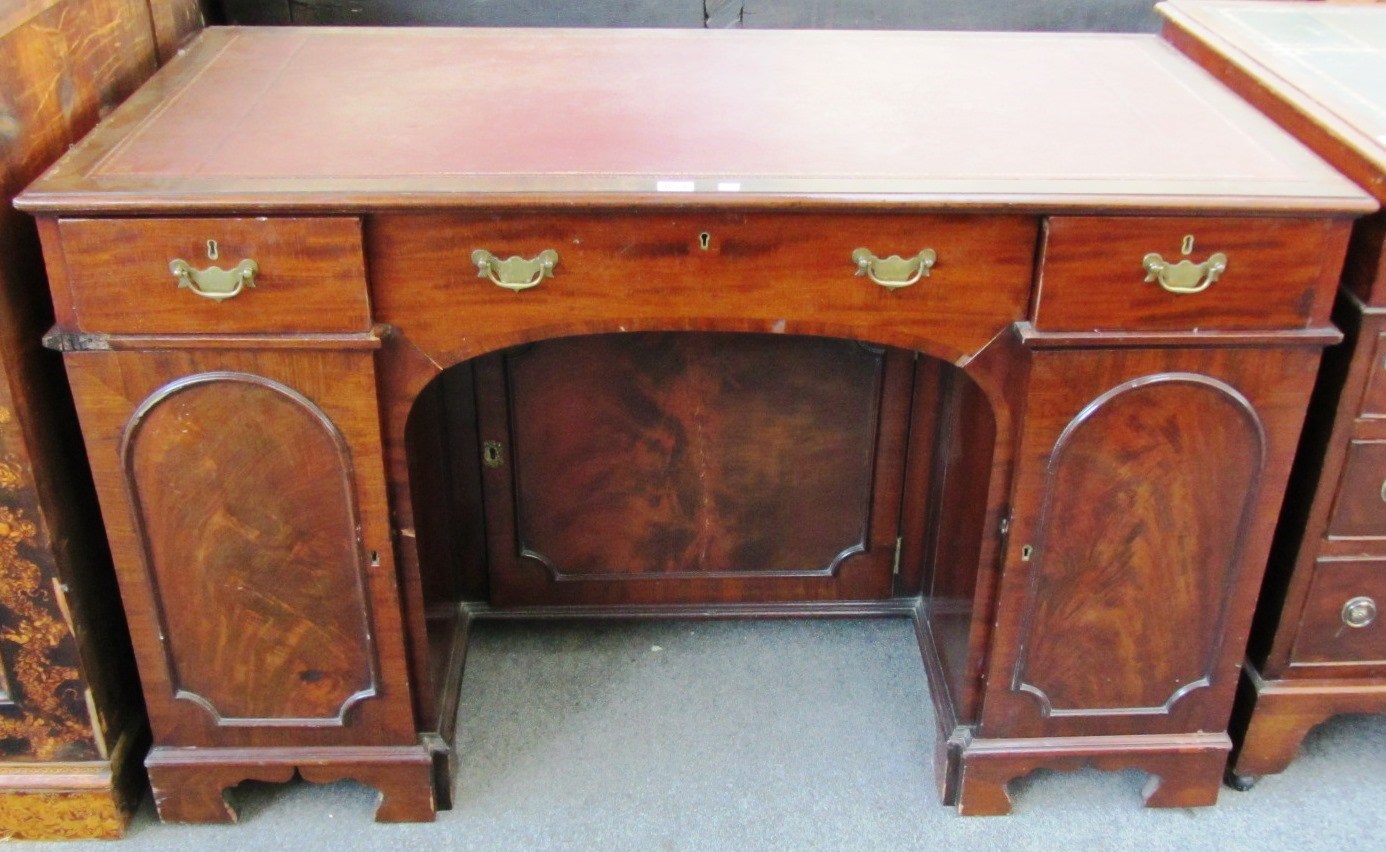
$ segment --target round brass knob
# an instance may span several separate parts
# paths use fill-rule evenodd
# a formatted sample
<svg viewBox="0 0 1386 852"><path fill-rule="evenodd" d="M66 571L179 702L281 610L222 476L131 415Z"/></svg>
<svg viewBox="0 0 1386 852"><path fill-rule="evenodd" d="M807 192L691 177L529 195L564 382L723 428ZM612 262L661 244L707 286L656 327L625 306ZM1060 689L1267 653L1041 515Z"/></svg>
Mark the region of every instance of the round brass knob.
<svg viewBox="0 0 1386 852"><path fill-rule="evenodd" d="M1363 628L1369 626L1376 620L1378 612L1376 604L1372 598L1364 596L1359 596L1349 600L1344 604L1341 615L1343 621L1347 626L1355 628Z"/></svg>

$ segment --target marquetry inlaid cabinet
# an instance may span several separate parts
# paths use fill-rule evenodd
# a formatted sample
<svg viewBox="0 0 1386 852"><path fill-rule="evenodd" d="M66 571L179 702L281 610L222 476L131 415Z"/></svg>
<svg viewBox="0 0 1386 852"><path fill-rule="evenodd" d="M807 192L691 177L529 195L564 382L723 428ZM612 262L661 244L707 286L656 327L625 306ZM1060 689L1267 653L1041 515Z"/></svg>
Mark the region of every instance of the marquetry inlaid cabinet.
<svg viewBox="0 0 1386 852"><path fill-rule="evenodd" d="M1386 338L1386 214L1361 219L1355 228L1334 319L1348 338L1326 357L1292 482L1293 493L1283 513L1252 638L1236 728L1240 740L1230 780L1245 788L1262 775L1280 772L1291 762L1308 730L1339 713L1386 712L1386 623L1379 610L1386 605ZM1382 201L1386 199L1386 6L1276 3L1180 2L1164 5L1167 38Z"/></svg>
<svg viewBox="0 0 1386 852"><path fill-rule="evenodd" d="M382 791L381 820L428 819L449 797L450 738L469 626L475 618L891 616L914 618L939 721L936 763L942 798L970 814L1008 811L1007 782L1038 768L1136 767L1154 776L1149 805L1212 804L1231 743L1226 731L1256 596L1322 349L1342 337L1329 318L1352 221L1377 203L1169 46L1153 37L779 32L226 29L211 29L20 198L39 223L58 316L47 343L64 352L132 629L156 744L147 763L165 820L228 820L222 790L243 780L355 778Z"/></svg>
<svg viewBox="0 0 1386 852"><path fill-rule="evenodd" d="M197 3L184 0L10 0L0 3L0 840L119 836L144 784L141 763L148 739L130 645L61 359L37 345L53 318L33 221L10 206L12 198L155 70L202 21Z"/></svg>

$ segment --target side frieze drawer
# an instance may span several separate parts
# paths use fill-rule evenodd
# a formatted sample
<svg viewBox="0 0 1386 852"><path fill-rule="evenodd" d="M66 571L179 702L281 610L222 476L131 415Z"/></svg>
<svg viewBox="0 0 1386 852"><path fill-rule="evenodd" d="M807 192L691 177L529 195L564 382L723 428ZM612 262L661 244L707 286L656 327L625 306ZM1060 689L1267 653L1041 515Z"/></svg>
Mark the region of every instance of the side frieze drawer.
<svg viewBox="0 0 1386 852"><path fill-rule="evenodd" d="M367 291L360 219L347 217L275 218L63 219L58 224L73 307L82 332L119 334L363 332L369 330L371 321Z"/></svg>
<svg viewBox="0 0 1386 852"><path fill-rule="evenodd" d="M1307 219L1253 220L1233 218L1060 216L1048 219L1038 295L1034 304L1034 327L1048 331L1156 331L1165 332L1252 329L1296 329L1327 324L1336 284L1337 265L1326 265L1336 223Z"/></svg>

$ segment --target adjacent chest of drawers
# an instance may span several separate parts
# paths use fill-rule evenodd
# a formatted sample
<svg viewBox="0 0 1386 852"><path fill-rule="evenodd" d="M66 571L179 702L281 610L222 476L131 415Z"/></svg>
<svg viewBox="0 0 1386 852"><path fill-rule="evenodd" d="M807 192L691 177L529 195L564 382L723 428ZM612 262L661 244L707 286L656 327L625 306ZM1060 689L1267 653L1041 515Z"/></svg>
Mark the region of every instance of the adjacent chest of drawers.
<svg viewBox="0 0 1386 852"><path fill-rule="evenodd" d="M1334 318L1348 338L1325 359L1293 482L1294 497L1283 514L1251 645L1244 696L1238 711L1239 748L1233 767L1234 783L1247 787L1259 776L1281 771L1293 760L1308 729L1339 713L1386 711L1386 629L1377 608L1386 605L1386 402L1386 218L1380 214L1360 220L1355 230ZM1166 37L1381 200L1386 194L1386 8L1308 4L1180 2L1166 6Z"/></svg>
<svg viewBox="0 0 1386 852"><path fill-rule="evenodd" d="M1149 804L1187 806L1214 801L1230 742L1225 732L1254 601L1322 347L1340 339L1329 318L1351 220L1375 203L1157 39L925 34L245 30L213 30L21 199L39 218L59 316L49 344L64 350L121 578L157 742L148 763L164 819L229 819L221 790L246 778L356 778L383 791L380 819L427 819L449 794L450 734L469 625L477 618L610 617L900 616L914 618L940 724L936 762L943 799L969 814L1007 811L1007 781L1040 767L1137 767L1158 777Z"/></svg>

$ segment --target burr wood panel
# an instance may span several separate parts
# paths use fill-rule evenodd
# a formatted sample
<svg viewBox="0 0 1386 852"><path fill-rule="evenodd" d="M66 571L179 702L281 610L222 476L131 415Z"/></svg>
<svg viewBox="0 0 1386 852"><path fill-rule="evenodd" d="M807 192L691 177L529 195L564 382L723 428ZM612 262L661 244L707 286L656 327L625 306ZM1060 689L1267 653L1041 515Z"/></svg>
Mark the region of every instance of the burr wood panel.
<svg viewBox="0 0 1386 852"><path fill-rule="evenodd" d="M364 586L366 556L360 539L351 460L343 438L323 412L300 394L278 383L249 374L209 373L181 378L143 402L125 433L123 451L131 495L143 540L175 697L201 705L219 725L341 725L351 705L376 693L374 648Z"/></svg>

